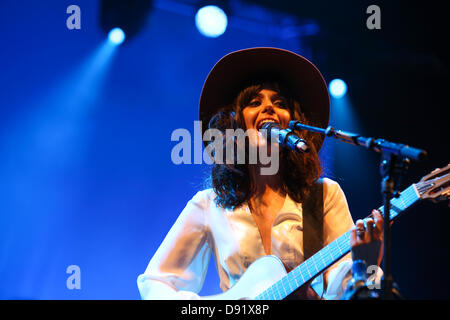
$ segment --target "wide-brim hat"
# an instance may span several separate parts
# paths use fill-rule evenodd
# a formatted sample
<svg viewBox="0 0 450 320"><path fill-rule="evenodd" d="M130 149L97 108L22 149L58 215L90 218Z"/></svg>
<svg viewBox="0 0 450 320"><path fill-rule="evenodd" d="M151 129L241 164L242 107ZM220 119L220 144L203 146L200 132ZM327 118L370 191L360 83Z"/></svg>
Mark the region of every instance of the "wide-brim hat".
<svg viewBox="0 0 450 320"><path fill-rule="evenodd" d="M307 59L293 52L283 49L267 47L258 47L240 50L227 54L216 63L208 75L202 90L199 106L199 118L202 122L202 135L208 128L208 123L220 108L230 105L243 89L254 84L258 84L262 81L276 81L289 90L292 98L299 102L301 110L305 115L310 125L325 128L329 125L330 102L326 83L320 71ZM320 150L324 138L321 134L316 141L316 149Z"/></svg>

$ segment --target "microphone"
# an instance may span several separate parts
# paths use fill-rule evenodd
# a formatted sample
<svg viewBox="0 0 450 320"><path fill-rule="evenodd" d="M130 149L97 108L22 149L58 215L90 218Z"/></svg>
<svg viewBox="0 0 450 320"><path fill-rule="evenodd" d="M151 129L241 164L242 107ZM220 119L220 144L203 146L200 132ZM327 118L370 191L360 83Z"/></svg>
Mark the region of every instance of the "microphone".
<svg viewBox="0 0 450 320"><path fill-rule="evenodd" d="M278 141L279 145L299 153L309 153L310 149L306 141L298 136L290 129L282 129L279 123L273 122L267 122L262 125L261 129L267 130L268 136L267 134L268 139L272 135L278 136Z"/></svg>

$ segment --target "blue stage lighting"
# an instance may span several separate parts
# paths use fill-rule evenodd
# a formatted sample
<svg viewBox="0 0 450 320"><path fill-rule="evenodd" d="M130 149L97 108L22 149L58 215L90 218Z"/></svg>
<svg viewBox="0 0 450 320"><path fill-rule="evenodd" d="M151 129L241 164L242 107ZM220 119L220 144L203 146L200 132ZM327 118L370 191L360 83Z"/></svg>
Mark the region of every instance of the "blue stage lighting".
<svg viewBox="0 0 450 320"><path fill-rule="evenodd" d="M341 98L346 95L347 90L347 86L345 82L343 80L339 79L333 79L329 84L329 91L332 96L333 97L337 99Z"/></svg>
<svg viewBox="0 0 450 320"><path fill-rule="evenodd" d="M203 7L199 9L195 16L195 23L197 28L202 35L209 37L215 38L223 34L227 27L228 21L226 13L220 8L216 6L212 5L208 5Z"/></svg>
<svg viewBox="0 0 450 320"><path fill-rule="evenodd" d="M108 38L110 42L116 45L119 45L124 42L125 38L125 34L123 30L120 28L113 28L109 33Z"/></svg>

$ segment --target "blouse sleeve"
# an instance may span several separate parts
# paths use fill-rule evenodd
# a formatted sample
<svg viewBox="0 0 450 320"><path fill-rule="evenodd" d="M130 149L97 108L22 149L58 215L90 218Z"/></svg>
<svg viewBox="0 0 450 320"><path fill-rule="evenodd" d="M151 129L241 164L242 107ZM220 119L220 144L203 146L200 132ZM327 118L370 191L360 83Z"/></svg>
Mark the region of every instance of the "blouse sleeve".
<svg viewBox="0 0 450 320"><path fill-rule="evenodd" d="M352 217L350 213L345 195L339 184L329 179L324 179L324 234L325 238L324 245L327 245L352 228L354 224ZM323 299L340 299L345 292L348 282L352 276L352 264L351 253L348 253L324 272L324 283L325 291L323 294ZM381 278L382 272L380 268L368 279L373 282L378 282Z"/></svg>
<svg viewBox="0 0 450 320"><path fill-rule="evenodd" d="M178 298L194 298L198 297L195 293L199 292L203 284L211 254L211 250L208 239L208 229L204 207L206 199L204 191L200 191L189 201L166 236L162 243L150 261L144 273L140 275L137 280L139 291L143 299L156 299L161 296L161 285L166 284L164 292L183 293L178 295ZM177 298L173 296L170 298Z"/></svg>

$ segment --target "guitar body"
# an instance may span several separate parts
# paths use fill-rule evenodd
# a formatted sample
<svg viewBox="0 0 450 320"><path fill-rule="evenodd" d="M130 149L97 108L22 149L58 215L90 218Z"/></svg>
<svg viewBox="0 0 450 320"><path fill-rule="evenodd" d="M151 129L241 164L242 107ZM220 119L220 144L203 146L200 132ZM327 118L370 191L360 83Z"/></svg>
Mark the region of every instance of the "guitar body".
<svg viewBox="0 0 450 320"><path fill-rule="evenodd" d="M224 293L216 295L203 297L203 299L210 300L230 300L249 299L253 299L269 287L278 281L287 274L283 264L279 258L273 255L268 255L260 258L251 264L241 277L237 283Z"/></svg>

